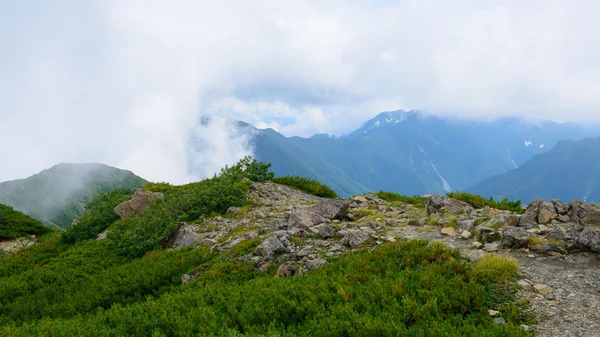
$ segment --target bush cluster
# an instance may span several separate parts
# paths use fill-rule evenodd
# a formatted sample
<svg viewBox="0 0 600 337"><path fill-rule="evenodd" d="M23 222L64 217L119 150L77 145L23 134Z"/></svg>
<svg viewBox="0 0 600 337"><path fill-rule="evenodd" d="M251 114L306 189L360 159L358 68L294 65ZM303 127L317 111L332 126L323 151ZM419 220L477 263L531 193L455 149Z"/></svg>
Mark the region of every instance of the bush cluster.
<svg viewBox="0 0 600 337"><path fill-rule="evenodd" d="M51 228L44 225L38 220L32 218L4 204L0 204L0 240L19 238L20 237L33 234L40 235L54 231Z"/></svg>
<svg viewBox="0 0 600 337"><path fill-rule="evenodd" d="M373 251L364 250L345 254L327 266L299 277L273 278L272 273L260 273L251 265L230 261L221 262L221 256L184 251L163 251L150 254L140 260L124 260L106 250L111 244L91 241L73 246L57 260L29 275L34 282L27 281L25 274L12 276L11 287L18 287L17 281L25 282L24 286L0 294L0 303L5 307L0 312L0 321L5 324L0 330L5 335L104 336L316 336L529 336L518 327L522 323L519 309L511 304L512 292L487 277L480 277L469 264L461 260L458 251L452 251L441 245L431 245L424 241L417 240L384 245ZM186 286L175 285L179 274L193 264L199 265L194 271L198 278ZM503 316L507 321L506 325L493 323L486 310L503 306ZM66 281L58 282L56 292L44 291L54 279L66 274L74 281L71 288ZM97 257L108 254L104 261ZM34 306L34 298L42 306Z"/></svg>
<svg viewBox="0 0 600 337"><path fill-rule="evenodd" d="M492 196L488 199L487 199L479 195L469 194L471 193L463 192L456 191L454 192L448 192L446 196L466 202L470 204L476 208L483 208L486 206L497 209L502 210L506 210L521 214L525 211L522 209L520 200L514 201L510 201L506 198L499 201L494 200Z"/></svg>
<svg viewBox="0 0 600 337"><path fill-rule="evenodd" d="M282 176L271 179L275 183L285 185L290 187L304 192L308 194L314 195L319 197L332 198L336 198L337 195L330 187L312 179L296 176Z"/></svg>
<svg viewBox="0 0 600 337"><path fill-rule="evenodd" d="M376 196L386 201L390 202L394 202L399 201L405 203L414 205L418 207L424 207L424 203L421 196L415 195L411 196L403 195L393 192L388 192L380 190L379 192L375 193Z"/></svg>

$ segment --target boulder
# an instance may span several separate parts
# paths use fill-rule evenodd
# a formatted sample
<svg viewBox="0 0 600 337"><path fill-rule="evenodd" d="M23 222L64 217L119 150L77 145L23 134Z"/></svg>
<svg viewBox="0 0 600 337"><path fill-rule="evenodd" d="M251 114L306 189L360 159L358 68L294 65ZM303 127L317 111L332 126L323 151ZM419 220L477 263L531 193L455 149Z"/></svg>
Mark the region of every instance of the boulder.
<svg viewBox="0 0 600 337"><path fill-rule="evenodd" d="M566 215L568 211L568 207L561 201L557 199L550 200L553 205L555 209L555 212L559 215Z"/></svg>
<svg viewBox="0 0 600 337"><path fill-rule="evenodd" d="M133 191L132 195L132 199L124 202L118 205L113 210L123 219L128 217L139 212L143 209L147 207L147 202L151 200L159 199L163 199L164 195L159 192L149 193L140 188L138 188Z"/></svg>
<svg viewBox="0 0 600 337"><path fill-rule="evenodd" d="M449 212L454 214L469 213L475 208L473 206L465 202L452 198L446 198L442 200L440 210L439 208L440 212Z"/></svg>
<svg viewBox="0 0 600 337"><path fill-rule="evenodd" d="M527 248L530 235L528 231L523 228L515 227L507 227L502 231L501 240L501 246L508 248Z"/></svg>
<svg viewBox="0 0 600 337"><path fill-rule="evenodd" d="M544 201L539 204L538 208L537 217L537 222L540 224L547 224L551 222L552 220L556 219L558 215L555 209L555 205L550 202Z"/></svg>
<svg viewBox="0 0 600 337"><path fill-rule="evenodd" d="M342 239L342 243L346 246L352 248L356 248L366 241L370 239L372 234L376 233L373 229L366 227L362 227L359 229L349 229L344 231L344 236Z"/></svg>
<svg viewBox="0 0 600 337"><path fill-rule="evenodd" d="M445 227L441 229L441 234L453 237L457 235L457 233L455 229L451 227Z"/></svg>
<svg viewBox="0 0 600 337"><path fill-rule="evenodd" d="M519 226L521 227L532 228L537 224L538 216L539 205L544 201L541 200L535 200L528 204L525 211L522 215L520 219Z"/></svg>
<svg viewBox="0 0 600 337"><path fill-rule="evenodd" d="M328 264L327 260L326 260L323 258L318 257L316 258L311 260L307 260L306 263L306 267L310 270L318 269L319 268L323 266Z"/></svg>
<svg viewBox="0 0 600 337"><path fill-rule="evenodd" d="M241 209L240 207L232 207L234 206L230 207L226 210L226 214L230 215L234 215L239 213Z"/></svg>
<svg viewBox="0 0 600 337"><path fill-rule="evenodd" d="M473 231L473 230L475 226L475 221L471 219L467 219L465 220L460 220L457 222L457 226L460 230L465 231L469 231L469 232Z"/></svg>
<svg viewBox="0 0 600 337"><path fill-rule="evenodd" d="M567 249L566 250L566 245L553 242L549 242L545 243L536 245L531 245L529 248L533 251L539 253L547 254L551 252L553 252L566 253Z"/></svg>
<svg viewBox="0 0 600 337"><path fill-rule="evenodd" d="M573 200L569 205L569 210L567 214L571 219L572 221L587 225L600 226L600 208L590 205L578 200Z"/></svg>
<svg viewBox="0 0 600 337"><path fill-rule="evenodd" d="M329 220L338 219L342 219L348 210L350 205L349 201L342 198L335 199L322 199L315 205L313 210L315 214Z"/></svg>
<svg viewBox="0 0 600 337"><path fill-rule="evenodd" d="M493 218L496 222L502 223L502 226L515 227L516 225L517 227L520 222L520 217L519 215L502 213L502 214L495 215Z"/></svg>
<svg viewBox="0 0 600 337"><path fill-rule="evenodd" d="M588 249L596 252L600 252L600 229L590 228L592 227L587 227L580 232L579 237L579 243Z"/></svg>
<svg viewBox="0 0 600 337"><path fill-rule="evenodd" d="M314 212L314 211L299 207L294 207L290 210L290 214L288 222L288 227L293 227L295 226L304 229L308 229L315 225L326 222L326 219L319 215Z"/></svg>
<svg viewBox="0 0 600 337"><path fill-rule="evenodd" d="M430 195L424 195L423 194L422 199L425 205L426 211L428 215L435 213L439 213L438 212L442 206L443 201L443 197L437 194L432 194Z"/></svg>
<svg viewBox="0 0 600 337"><path fill-rule="evenodd" d="M324 223L313 227L312 226L311 231L312 231L319 234L321 237L327 239L335 236L335 233L336 229L332 225Z"/></svg>
<svg viewBox="0 0 600 337"><path fill-rule="evenodd" d="M255 254L265 257L272 258L277 254L285 253L289 252L288 247L289 243L288 239L290 235L284 232L282 233L276 233L272 235L267 239L260 244L255 250Z"/></svg>
<svg viewBox="0 0 600 337"><path fill-rule="evenodd" d="M194 227L187 224L183 223L180 227L172 236L168 241L165 247L171 248L194 247L202 244L202 238L199 234L195 232Z"/></svg>

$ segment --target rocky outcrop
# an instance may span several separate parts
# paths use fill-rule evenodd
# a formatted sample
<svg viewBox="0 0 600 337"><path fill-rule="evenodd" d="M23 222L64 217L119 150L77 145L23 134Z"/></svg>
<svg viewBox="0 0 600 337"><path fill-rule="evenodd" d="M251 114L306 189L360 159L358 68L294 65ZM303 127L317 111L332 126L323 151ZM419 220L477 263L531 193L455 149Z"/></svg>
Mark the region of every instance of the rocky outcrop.
<svg viewBox="0 0 600 337"><path fill-rule="evenodd" d="M317 215L329 220L338 219L342 219L348 210L350 205L350 202L342 198L333 199L325 199L321 200L315 205L313 210Z"/></svg>
<svg viewBox="0 0 600 337"><path fill-rule="evenodd" d="M425 195L421 197L425 205L427 214L430 215L436 213L445 213L460 214L467 213L471 212L474 208L473 206L465 202L455 199L435 194L431 195Z"/></svg>
<svg viewBox="0 0 600 337"><path fill-rule="evenodd" d="M133 191L131 200L126 201L118 205L114 208L115 212L123 219L128 217L139 212L147 207L148 201L159 199L163 199L164 195L160 192L148 193L142 189L138 188Z"/></svg>
<svg viewBox="0 0 600 337"><path fill-rule="evenodd" d="M172 236L167 243L166 247L170 248L174 248L193 247L200 245L203 241L203 237L195 231L195 227L189 225L184 222Z"/></svg>

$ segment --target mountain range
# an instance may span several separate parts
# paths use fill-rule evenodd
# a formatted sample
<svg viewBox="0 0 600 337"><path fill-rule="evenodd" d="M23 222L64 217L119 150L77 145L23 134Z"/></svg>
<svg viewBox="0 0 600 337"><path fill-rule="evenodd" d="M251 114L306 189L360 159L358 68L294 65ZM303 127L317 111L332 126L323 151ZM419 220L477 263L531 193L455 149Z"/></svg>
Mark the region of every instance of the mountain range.
<svg viewBox="0 0 600 337"><path fill-rule="evenodd" d="M43 171L28 178L0 183L0 202L41 221L47 225L59 228L64 228L68 226L83 213L84 206L100 193L110 191L122 187L131 188L143 185L146 181L129 171L119 169L101 164L69 164L63 163Z"/></svg>
<svg viewBox="0 0 600 337"><path fill-rule="evenodd" d="M581 200L585 202L600 202L600 136L577 141L565 140L560 141L549 151L535 156L519 168L502 174L490 177L468 189L469 192L499 198L519 199L525 202L529 202L536 199L560 199L565 202L576 200Z"/></svg>
<svg viewBox="0 0 600 337"><path fill-rule="evenodd" d="M274 172L279 175L297 175L313 178L331 186L339 195L348 196L369 191L388 190L410 195L415 194L442 193L454 190L465 190L490 177L516 169L538 154L545 153L561 140L577 140L589 136L600 135L600 128L594 128L572 123L559 123L551 121L532 122L516 118L505 118L489 121L443 118L429 115L416 111L404 111L382 112L358 129L344 136L337 137L320 134L309 138L286 137L272 129L258 130L245 123L245 127L254 129L253 145L257 159L271 163Z"/></svg>

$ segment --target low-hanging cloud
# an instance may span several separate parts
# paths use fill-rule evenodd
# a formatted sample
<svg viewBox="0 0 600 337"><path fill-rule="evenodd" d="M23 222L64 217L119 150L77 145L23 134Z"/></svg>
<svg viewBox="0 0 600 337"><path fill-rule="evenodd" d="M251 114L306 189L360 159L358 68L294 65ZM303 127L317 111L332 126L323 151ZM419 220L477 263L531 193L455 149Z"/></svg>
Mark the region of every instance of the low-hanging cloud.
<svg viewBox="0 0 600 337"><path fill-rule="evenodd" d="M351 131L379 111L416 108L439 114L486 118L507 115L578 121L600 120L600 47L593 43L600 39L600 28L595 17L600 5L590 0L571 2L552 0L543 3L515 1L434 0L370 1L340 0L321 2L306 0L274 1L169 1L147 0L67 1L43 3L26 0L0 3L0 44L4 52L0 65L0 181L27 176L59 162L100 162L130 169L148 179L179 183L208 176L252 151L246 131L226 122L222 118L243 120L258 126L272 127L290 136L324 132L340 134ZM214 116L209 125L199 123L202 115ZM203 145L189 144L194 138Z"/></svg>

